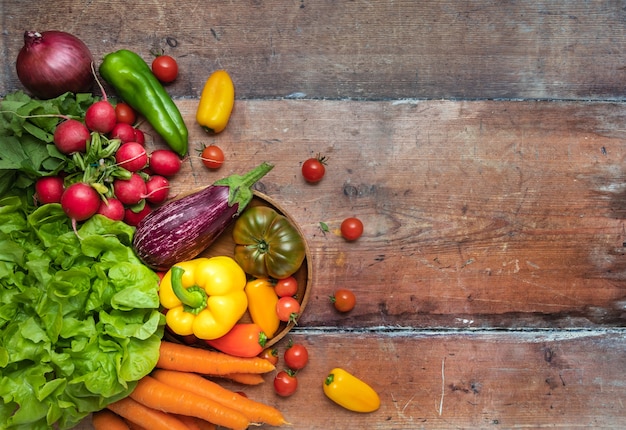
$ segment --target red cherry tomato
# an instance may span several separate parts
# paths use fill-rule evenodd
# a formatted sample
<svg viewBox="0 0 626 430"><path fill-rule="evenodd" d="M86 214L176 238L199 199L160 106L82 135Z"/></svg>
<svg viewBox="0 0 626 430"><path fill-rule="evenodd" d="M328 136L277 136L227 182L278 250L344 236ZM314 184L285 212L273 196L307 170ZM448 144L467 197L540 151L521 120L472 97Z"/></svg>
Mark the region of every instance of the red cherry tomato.
<svg viewBox="0 0 626 430"><path fill-rule="evenodd" d="M136 114L133 108L125 103L121 102L116 104L115 109L116 119L117 123L122 123L132 125L136 122Z"/></svg>
<svg viewBox="0 0 626 430"><path fill-rule="evenodd" d="M362 222L358 218L354 217L350 217L345 219L342 223L340 228L341 234L343 238L349 241L353 241L357 239L362 235L364 227Z"/></svg>
<svg viewBox="0 0 626 430"><path fill-rule="evenodd" d="M338 289L333 293L335 294L329 298L337 311L342 312L348 312L352 310L355 306L356 302L356 298L354 294L351 290L345 289Z"/></svg>
<svg viewBox="0 0 626 430"><path fill-rule="evenodd" d="M220 167L224 162L225 157L223 151L218 146L214 145L210 145L205 147L201 151L201 158L203 163L207 168L212 169L216 169Z"/></svg>
<svg viewBox="0 0 626 430"><path fill-rule="evenodd" d="M285 350L284 355L284 361L287 367L293 370L300 370L304 368L308 362L308 350L304 345L295 343L291 345Z"/></svg>
<svg viewBox="0 0 626 430"><path fill-rule="evenodd" d="M178 65L176 61L173 57L166 55L158 55L153 61L151 67L152 67L152 71L159 81L163 83L170 83L174 81L177 77L178 73Z"/></svg>
<svg viewBox="0 0 626 430"><path fill-rule="evenodd" d="M273 348L265 348L259 355L259 357L267 360L275 366L278 362L278 353L277 349Z"/></svg>
<svg viewBox="0 0 626 430"><path fill-rule="evenodd" d="M274 288L276 293L279 297L294 296L296 295L298 288L298 282L295 277L289 275L289 277L277 280Z"/></svg>
<svg viewBox="0 0 626 430"><path fill-rule="evenodd" d="M286 322L295 322L299 316L301 305L295 298L290 296L286 296L279 299L276 305L276 311L278 316L281 321Z"/></svg>
<svg viewBox="0 0 626 430"><path fill-rule="evenodd" d="M307 159L302 165L302 174L304 178L307 182L314 183L318 182L324 177L325 173L326 157L318 155L317 157Z"/></svg>
<svg viewBox="0 0 626 430"><path fill-rule="evenodd" d="M284 370L277 373L274 380L274 386L275 392L279 395L284 397L291 396L297 390L298 382L294 372L286 370Z"/></svg>

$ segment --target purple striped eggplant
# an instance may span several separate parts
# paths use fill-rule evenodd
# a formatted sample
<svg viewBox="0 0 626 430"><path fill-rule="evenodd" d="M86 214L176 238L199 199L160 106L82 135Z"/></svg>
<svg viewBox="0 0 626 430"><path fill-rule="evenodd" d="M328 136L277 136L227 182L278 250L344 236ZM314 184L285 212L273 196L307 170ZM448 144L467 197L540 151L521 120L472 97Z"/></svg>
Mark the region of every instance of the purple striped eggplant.
<svg viewBox="0 0 626 430"><path fill-rule="evenodd" d="M231 175L199 191L179 199L167 202L148 214L137 226L133 240L133 248L143 263L155 270L162 271L167 270L176 263L194 258L214 242L225 229L234 221L250 202L253 196L252 186L273 168L271 164L263 163L244 175Z"/></svg>

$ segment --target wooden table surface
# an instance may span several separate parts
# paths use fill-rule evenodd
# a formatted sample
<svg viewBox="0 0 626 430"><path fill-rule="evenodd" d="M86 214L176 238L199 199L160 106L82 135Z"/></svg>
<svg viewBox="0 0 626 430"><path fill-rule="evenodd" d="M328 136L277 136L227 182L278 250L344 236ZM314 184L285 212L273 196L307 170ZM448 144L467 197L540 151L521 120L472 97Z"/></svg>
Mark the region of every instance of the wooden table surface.
<svg viewBox="0 0 626 430"><path fill-rule="evenodd" d="M273 394L270 374L266 384L246 390L249 396L278 406L296 429L357 428L377 429L591 427L620 428L626 427L626 184L624 172L626 115L623 104L626 78L626 2L555 1L542 3L486 1L316 1L180 2L58 1L53 4L0 0L3 63L0 69L0 96L21 88L14 69L24 30L64 30L83 38L97 58L118 48L130 48L149 60L154 49L176 56L181 68L179 79L167 88L181 109L190 130L190 155L173 184L173 193L183 192L268 161L276 166L256 187L277 201L299 222L309 244L314 272L308 306L290 337L308 346L312 361L299 375L300 390L287 400ZM207 76L218 67L230 71L237 89L236 108L226 131L210 137L194 122L198 96ZM320 387L328 369L343 366L371 384L381 394L382 408L371 414L355 414L339 408L325 398ZM301 161L318 153L328 156L327 176L317 185L306 184L300 174ZM197 148L213 143L222 147L228 160L220 170L208 172L195 156ZM359 304L344 316L332 310L328 298L337 286L354 289ZM355 215L364 221L363 238L349 244L335 234L342 219ZM153 133L147 141L150 149L164 146ZM325 222L331 231L323 235L318 223ZM91 429L87 421L77 428Z"/></svg>

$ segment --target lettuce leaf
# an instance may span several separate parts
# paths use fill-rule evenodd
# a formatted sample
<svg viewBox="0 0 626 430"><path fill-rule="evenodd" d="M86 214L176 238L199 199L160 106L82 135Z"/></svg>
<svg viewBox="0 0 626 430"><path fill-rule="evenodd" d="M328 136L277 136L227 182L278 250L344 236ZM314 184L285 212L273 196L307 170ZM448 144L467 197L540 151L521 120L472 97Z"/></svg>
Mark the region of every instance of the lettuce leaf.
<svg viewBox="0 0 626 430"><path fill-rule="evenodd" d="M77 425L84 417L129 394L139 380L155 367L165 319L159 310L158 277L136 257L131 246L134 228L98 215L85 222L78 231L82 241L74 234L69 220L58 204L43 205L30 213L26 213L27 203L18 197L4 197L0 202L0 419L4 429L68 429Z"/></svg>

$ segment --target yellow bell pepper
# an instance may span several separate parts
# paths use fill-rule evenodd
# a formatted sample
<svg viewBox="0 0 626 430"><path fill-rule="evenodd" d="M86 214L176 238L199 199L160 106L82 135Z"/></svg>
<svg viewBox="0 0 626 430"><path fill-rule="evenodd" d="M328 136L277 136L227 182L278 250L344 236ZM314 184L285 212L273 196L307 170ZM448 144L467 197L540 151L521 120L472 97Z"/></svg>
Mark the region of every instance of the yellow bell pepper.
<svg viewBox="0 0 626 430"><path fill-rule="evenodd" d="M326 396L333 401L346 409L357 412L364 412L364 413L376 411L380 406L380 399L376 391L363 381L354 376L345 370L340 368L336 368L330 371L323 384L323 390Z"/></svg>
<svg viewBox="0 0 626 430"><path fill-rule="evenodd" d="M161 304L166 310L166 323L177 335L186 336L192 334L201 339L217 339L230 331L246 311L248 303L244 290L246 283L246 276L244 270L231 258L224 255L210 258L200 258L178 263L171 268L164 276L159 286L159 296Z"/></svg>
<svg viewBox="0 0 626 430"><path fill-rule="evenodd" d="M233 109L235 97L235 91L233 82L229 74L224 70L217 70L210 75L205 84L198 105L196 116L197 121L206 131L214 133L219 133L225 129L227 125Z"/></svg>
<svg viewBox="0 0 626 430"><path fill-rule="evenodd" d="M280 323L276 310L276 306L278 302L278 297L271 282L266 278L258 278L250 281L246 284L245 291L248 302L248 308L252 321L261 328L268 338L272 338L275 334L279 327Z"/></svg>

